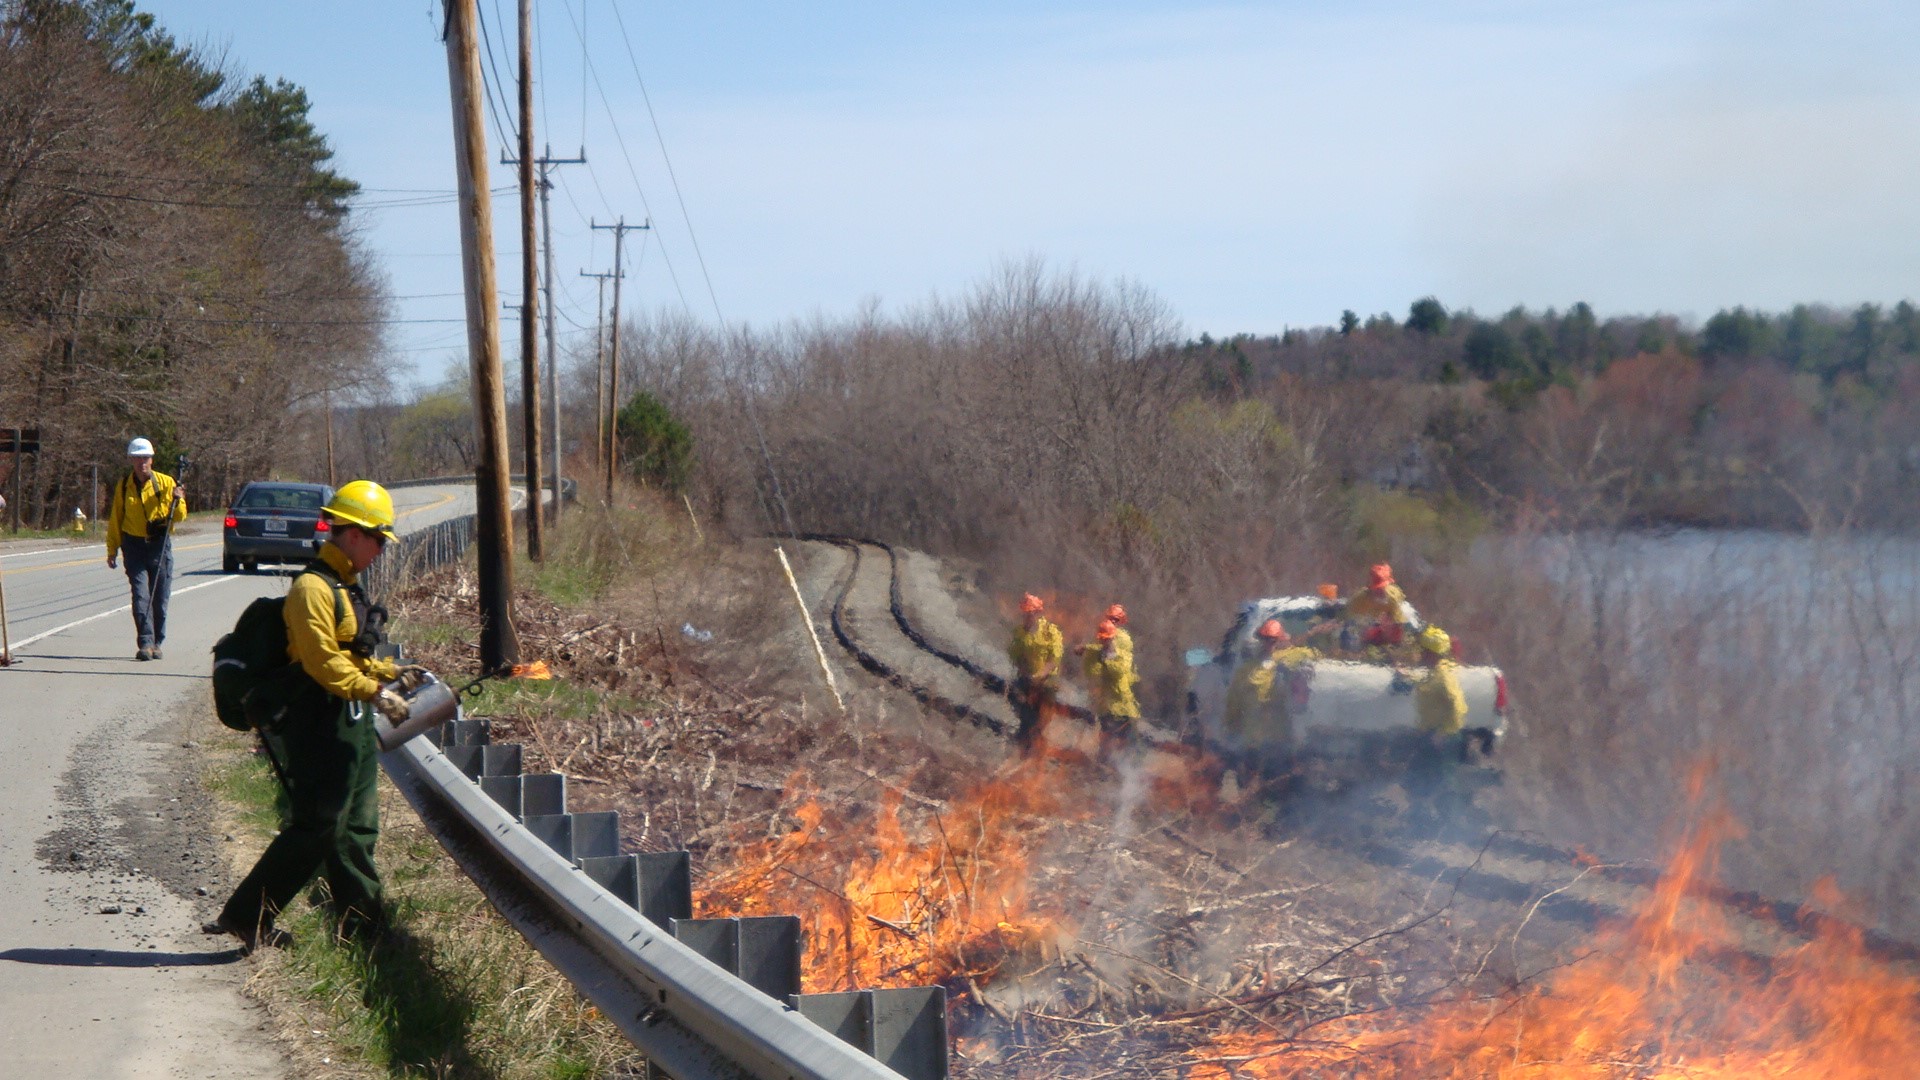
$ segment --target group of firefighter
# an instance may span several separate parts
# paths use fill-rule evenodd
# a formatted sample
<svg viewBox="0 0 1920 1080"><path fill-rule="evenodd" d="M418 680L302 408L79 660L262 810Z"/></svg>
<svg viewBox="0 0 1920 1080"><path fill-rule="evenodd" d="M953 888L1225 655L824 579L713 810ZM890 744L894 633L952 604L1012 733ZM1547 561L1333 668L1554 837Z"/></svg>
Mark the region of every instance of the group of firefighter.
<svg viewBox="0 0 1920 1080"><path fill-rule="evenodd" d="M1280 777L1294 769L1295 714L1305 708L1312 662L1328 656L1386 662L1396 668L1396 686L1412 692L1420 735L1407 774L1407 788L1421 807L1431 809L1451 796L1453 766L1462 760L1467 703L1459 681L1453 638L1438 626L1423 624L1386 563L1370 566L1368 585L1343 600L1333 585L1320 589L1331 610L1296 641L1279 619L1267 619L1255 630L1255 649L1237 662L1227 688L1223 726L1225 756L1254 771ZM1124 607L1114 603L1097 626L1093 640L1079 647L1080 669L1099 728L1102 758L1133 737L1141 717L1133 644ZM1044 600L1029 592L1021 602L1022 620L1007 649L1015 674L1008 693L1018 720L1015 741L1024 753L1034 746L1046 718L1055 711L1066 653L1063 630L1048 618Z"/></svg>
<svg viewBox="0 0 1920 1080"><path fill-rule="evenodd" d="M1038 595L1027 593L1021 602L1022 624L1015 631L1007 652L1016 675L1008 691L1018 721L1014 739L1023 752L1031 748L1039 736L1044 719L1055 710L1065 656L1065 637L1060 627L1046 617L1046 604ZM1096 628L1094 640L1079 647L1081 670L1088 682L1089 696L1100 731L1103 754L1132 735L1141 715L1135 688L1140 679L1135 668L1133 640L1126 628L1127 615L1122 604L1112 604Z"/></svg>

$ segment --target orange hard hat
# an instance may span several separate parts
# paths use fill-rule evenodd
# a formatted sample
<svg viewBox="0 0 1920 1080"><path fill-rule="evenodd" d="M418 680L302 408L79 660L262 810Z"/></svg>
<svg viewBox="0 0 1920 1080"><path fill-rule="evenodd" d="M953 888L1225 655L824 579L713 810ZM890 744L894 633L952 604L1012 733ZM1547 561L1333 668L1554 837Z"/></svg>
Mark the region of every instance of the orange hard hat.
<svg viewBox="0 0 1920 1080"><path fill-rule="evenodd" d="M1389 564L1381 563L1370 566L1370 588L1382 588L1394 583L1393 571Z"/></svg>
<svg viewBox="0 0 1920 1080"><path fill-rule="evenodd" d="M1100 641L1110 641L1116 637L1118 630L1116 623L1111 618L1100 622L1097 627L1096 638Z"/></svg>
<svg viewBox="0 0 1920 1080"><path fill-rule="evenodd" d="M1043 611L1045 607L1044 601L1038 596L1028 592L1023 597L1020 608L1023 614L1030 614Z"/></svg>
<svg viewBox="0 0 1920 1080"><path fill-rule="evenodd" d="M1334 600L1338 599L1339 593L1338 586L1333 583L1324 583L1319 586L1318 591L1319 595L1328 600Z"/></svg>
<svg viewBox="0 0 1920 1080"><path fill-rule="evenodd" d="M1106 619L1117 625L1123 625L1127 623L1127 613L1122 605L1115 603L1108 608L1105 614Z"/></svg>
<svg viewBox="0 0 1920 1080"><path fill-rule="evenodd" d="M1289 641L1290 637L1279 620L1275 619L1268 619L1257 630L1257 637L1272 641Z"/></svg>

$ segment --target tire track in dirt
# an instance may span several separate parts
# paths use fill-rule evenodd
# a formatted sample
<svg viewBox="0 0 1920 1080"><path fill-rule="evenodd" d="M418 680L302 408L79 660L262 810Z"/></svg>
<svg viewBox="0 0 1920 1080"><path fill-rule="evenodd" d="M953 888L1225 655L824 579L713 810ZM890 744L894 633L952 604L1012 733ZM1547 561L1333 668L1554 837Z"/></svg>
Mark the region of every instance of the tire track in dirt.
<svg viewBox="0 0 1920 1080"><path fill-rule="evenodd" d="M1301 835L1319 846L1333 845L1378 867L1496 905L1506 905L1583 929L1628 919L1643 908L1663 878L1660 869L1642 864L1611 863L1513 831L1498 829L1470 844L1447 840L1413 840L1398 844L1378 834L1352 836L1313 830ZM1011 713L1004 700L1008 676L962 654L961 648L915 624L901 570L901 552L891 544L866 539L814 534L799 539L839 549L850 563L834 598L831 622L836 640L862 667L936 711L1004 735L1011 730ZM1802 905L1710 883L1695 882L1688 895L1721 908L1740 947L1727 951L1762 964L1825 933L1857 934L1872 955L1893 962L1920 962L1920 947ZM937 658L948 671L973 681L972 693L915 661L925 657ZM1068 703L1066 712L1090 724L1091 711Z"/></svg>

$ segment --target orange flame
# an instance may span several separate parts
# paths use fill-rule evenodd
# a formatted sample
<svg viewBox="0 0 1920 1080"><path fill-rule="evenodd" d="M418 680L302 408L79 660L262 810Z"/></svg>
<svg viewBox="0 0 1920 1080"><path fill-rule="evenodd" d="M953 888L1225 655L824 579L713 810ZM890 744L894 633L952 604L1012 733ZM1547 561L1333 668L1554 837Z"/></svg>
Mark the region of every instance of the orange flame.
<svg viewBox="0 0 1920 1080"><path fill-rule="evenodd" d="M529 663L518 663L511 665L510 678L519 678L533 680L550 680L554 677L547 663L542 660L536 660Z"/></svg>
<svg viewBox="0 0 1920 1080"><path fill-rule="evenodd" d="M816 795L798 795L794 829L783 836L749 845L731 865L704 886L695 906L718 915L764 915L796 888L820 889L835 897L809 926L803 979L809 992L988 980L1019 955L1034 955L1058 934L1071 934L1058 913L1032 901L1028 889L1029 851L1062 809L1057 794L1062 788L1043 761L1022 761L973 787L943 810L917 815L910 825L900 795L889 792L872 816L851 820L832 814Z"/></svg>
<svg viewBox="0 0 1920 1080"><path fill-rule="evenodd" d="M1814 920L1817 937L1768 961L1744 954L1716 904L1697 899L1710 881L1719 845L1737 831L1729 816L1713 810L1700 815L1642 911L1628 923L1603 930L1595 954L1514 995L1458 998L1396 1027L1355 1020L1308 1043L1292 1043L1271 1032L1228 1032L1193 1050L1189 1080L1254 1080L1325 1075L1438 1078L1763 1077L1812 1077L1841 1080L1913 1075L1920 1060L1920 978L1871 955L1860 930L1831 919Z"/></svg>

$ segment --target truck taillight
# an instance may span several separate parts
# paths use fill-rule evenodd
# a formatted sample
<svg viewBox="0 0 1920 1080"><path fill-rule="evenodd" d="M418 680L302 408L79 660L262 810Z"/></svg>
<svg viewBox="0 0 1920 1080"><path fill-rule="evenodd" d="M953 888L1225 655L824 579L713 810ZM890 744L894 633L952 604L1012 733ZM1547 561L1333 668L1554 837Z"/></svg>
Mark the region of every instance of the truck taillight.
<svg viewBox="0 0 1920 1080"><path fill-rule="evenodd" d="M327 519L323 517L317 520L314 529L315 533L329 533L331 526Z"/></svg>
<svg viewBox="0 0 1920 1080"><path fill-rule="evenodd" d="M1508 685L1505 675L1501 673L1496 675L1496 692L1495 707L1496 713L1504 715L1508 707Z"/></svg>
<svg viewBox="0 0 1920 1080"><path fill-rule="evenodd" d="M224 527L230 529L237 527L237 518L230 514L224 517L223 524Z"/></svg>

